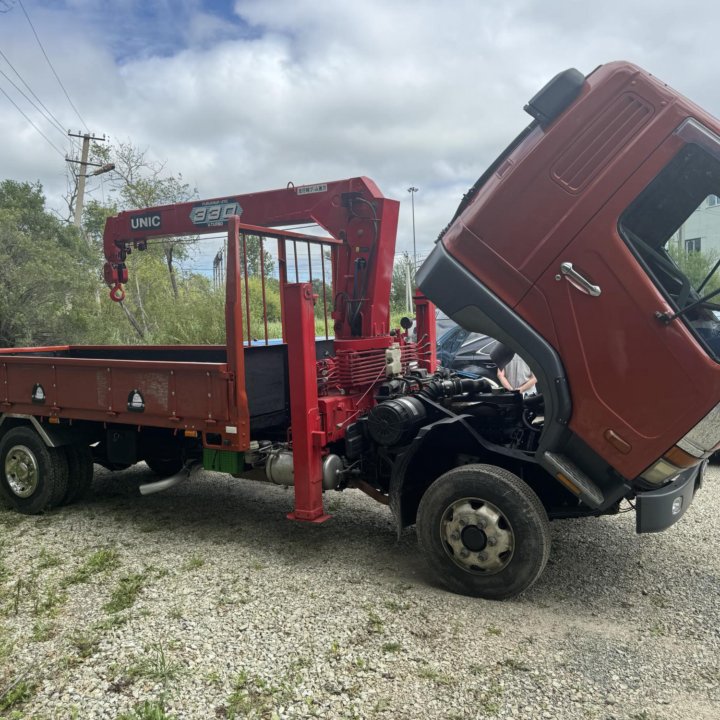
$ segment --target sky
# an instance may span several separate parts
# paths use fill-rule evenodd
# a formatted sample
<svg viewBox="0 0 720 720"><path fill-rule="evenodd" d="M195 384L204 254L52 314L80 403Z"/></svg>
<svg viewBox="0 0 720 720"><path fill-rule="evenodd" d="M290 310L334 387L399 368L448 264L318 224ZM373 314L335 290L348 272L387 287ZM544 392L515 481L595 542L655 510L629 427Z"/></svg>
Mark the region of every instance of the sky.
<svg viewBox="0 0 720 720"><path fill-rule="evenodd" d="M14 86L39 99L61 128L107 136L110 142L130 142L197 189L200 199L364 175L373 179L385 195L401 201L397 251L414 252L410 186L414 188L415 244L418 256L426 256L465 192L530 119L521 108L554 74L573 66L586 74L602 63L624 59L640 65L717 116L720 112L720 22L710 3L693 0L670 4L646 0L608 0L591 4L574 0L364 0L352 3L339 0L25 0L0 0L0 178L43 183L48 205L65 217L66 155L74 153L68 137L33 108ZM89 186L91 198L107 200L106 187L95 179Z"/></svg>

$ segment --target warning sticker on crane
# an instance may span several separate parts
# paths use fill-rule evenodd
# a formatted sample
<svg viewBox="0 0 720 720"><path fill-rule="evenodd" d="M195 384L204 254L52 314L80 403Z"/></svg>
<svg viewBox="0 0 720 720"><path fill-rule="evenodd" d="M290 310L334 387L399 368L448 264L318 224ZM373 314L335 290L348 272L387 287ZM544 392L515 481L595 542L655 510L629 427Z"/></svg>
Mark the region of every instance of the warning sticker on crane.
<svg viewBox="0 0 720 720"><path fill-rule="evenodd" d="M296 188L296 194L299 195L327 192L327 184L317 184L311 185L301 186Z"/></svg>
<svg viewBox="0 0 720 720"><path fill-rule="evenodd" d="M234 200L222 200L218 201L209 201L195 206L191 209L190 218L193 224L204 226L220 226L225 224L231 216L235 215L239 216L243 213L242 208L238 202Z"/></svg>

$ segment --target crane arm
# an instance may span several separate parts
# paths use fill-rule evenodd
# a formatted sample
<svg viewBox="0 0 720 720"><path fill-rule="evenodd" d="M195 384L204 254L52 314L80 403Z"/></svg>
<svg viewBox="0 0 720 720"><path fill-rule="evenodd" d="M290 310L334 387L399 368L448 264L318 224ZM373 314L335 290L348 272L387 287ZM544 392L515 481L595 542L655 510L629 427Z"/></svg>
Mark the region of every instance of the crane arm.
<svg viewBox="0 0 720 720"><path fill-rule="evenodd" d="M333 245L333 294L349 303L350 311L336 330L336 336L372 337L389 331L389 298L396 237L399 203L384 197L372 180L363 177L310 185L296 186L290 184L282 189L160 206L123 212L106 220L103 242L105 258L105 281L112 286L111 297L115 300L123 299L122 284L127 282L126 257L134 249L146 249L148 239L214 233L227 229L229 217L238 216L243 224L274 228L310 223L318 224L338 243Z"/></svg>

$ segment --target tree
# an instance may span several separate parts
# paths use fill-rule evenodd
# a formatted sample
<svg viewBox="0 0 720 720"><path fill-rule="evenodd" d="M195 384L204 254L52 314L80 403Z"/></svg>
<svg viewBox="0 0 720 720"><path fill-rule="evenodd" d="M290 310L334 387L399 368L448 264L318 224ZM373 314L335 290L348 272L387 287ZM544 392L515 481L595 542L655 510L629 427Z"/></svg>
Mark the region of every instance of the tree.
<svg viewBox="0 0 720 720"><path fill-rule="evenodd" d="M165 174L165 164L147 159L147 150L141 150L129 142L116 145L100 146L95 144L93 151L99 162L106 164L112 158L115 168L110 177L111 188L120 196L120 204L123 209L132 209L185 202L197 195L197 191L184 181L181 174L174 176ZM175 270L175 260L187 257L187 249L172 239L162 239L152 244L161 247L170 278L173 295L176 301L179 295Z"/></svg>
<svg viewBox="0 0 720 720"><path fill-rule="evenodd" d="M411 292L415 285L415 273L412 260L406 251L401 257L396 260L393 269L390 300L391 312L396 313L413 313ZM408 307L408 298L410 298L410 307ZM411 280L408 285L408 278Z"/></svg>
<svg viewBox="0 0 720 720"><path fill-rule="evenodd" d="M679 247L674 243L669 243L668 248L669 254L681 270L688 278L693 288L697 289L720 258L720 254L716 251L701 251L691 252ZM716 272L703 288L703 294L720 287L720 273Z"/></svg>
<svg viewBox="0 0 720 720"><path fill-rule="evenodd" d="M38 183L21 183L6 179L0 183L0 346L10 346L79 342L85 339L91 321L85 309L92 300L96 274L92 254L74 227L66 225L46 210L42 186Z"/></svg>

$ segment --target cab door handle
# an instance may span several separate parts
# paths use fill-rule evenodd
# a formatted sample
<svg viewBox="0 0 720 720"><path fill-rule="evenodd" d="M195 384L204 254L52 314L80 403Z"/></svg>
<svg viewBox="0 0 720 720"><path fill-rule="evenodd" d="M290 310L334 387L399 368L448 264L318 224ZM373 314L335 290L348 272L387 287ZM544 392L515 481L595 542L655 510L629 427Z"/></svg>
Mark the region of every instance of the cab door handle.
<svg viewBox="0 0 720 720"><path fill-rule="evenodd" d="M562 275L575 287L581 291L593 297L598 297L601 293L601 287L592 283L575 269L571 262L562 262L560 268Z"/></svg>

